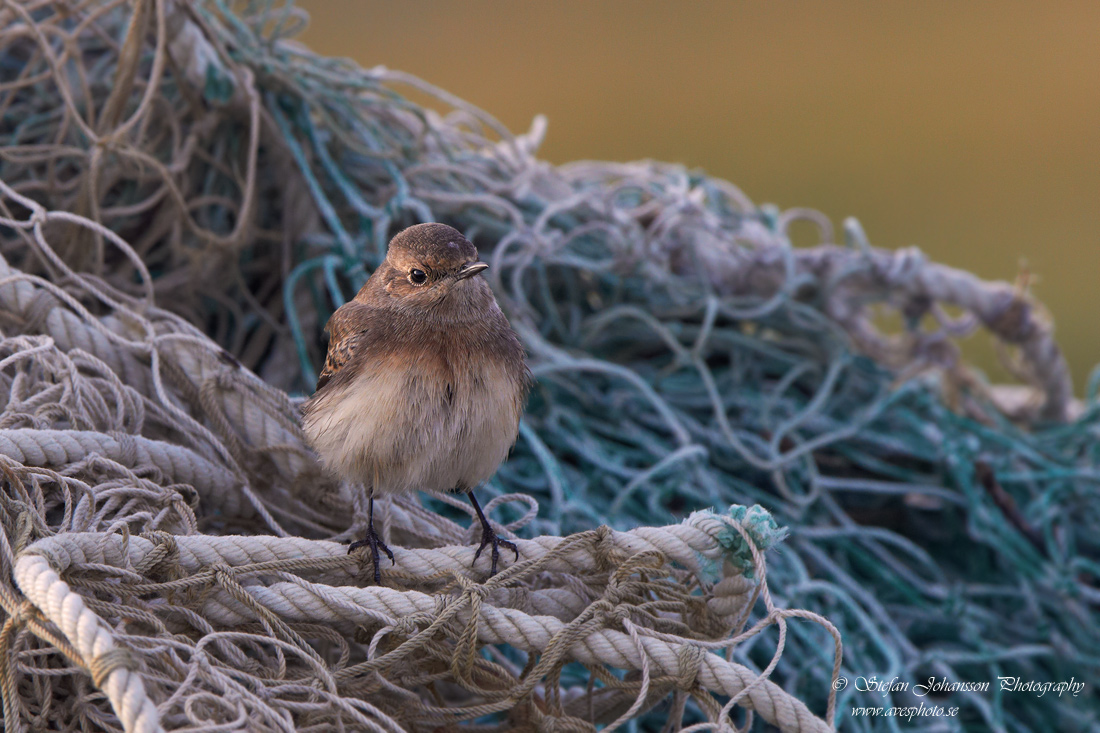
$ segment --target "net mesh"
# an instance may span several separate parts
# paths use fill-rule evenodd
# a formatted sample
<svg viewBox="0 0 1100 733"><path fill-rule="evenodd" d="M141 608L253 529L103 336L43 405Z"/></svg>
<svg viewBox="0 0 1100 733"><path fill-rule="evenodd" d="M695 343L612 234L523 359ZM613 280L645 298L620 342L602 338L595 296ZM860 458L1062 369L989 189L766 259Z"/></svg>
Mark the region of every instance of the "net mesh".
<svg viewBox="0 0 1100 733"><path fill-rule="evenodd" d="M727 719L723 705L789 730L816 729L834 716L842 730L888 729L897 722L844 714L866 697L850 686L835 693L836 629L845 641L842 676L994 682L998 679L1100 681L1096 378L1079 404L1047 318L1023 290L930 262L917 251L875 249L851 219L836 245L829 220L814 211L757 206L730 183L662 163L549 165L535 157L544 122L516 137L479 109L404 73L318 57L290 41L304 17L290 4L262 2L27 2L0 6L0 329L0 376L7 387L0 428L0 467L4 471L0 667L6 729L411 729L588 730L597 725L649 731ZM356 491L323 477L301 439L295 412L323 357L322 324L366 279L396 229L429 219L461 228L480 248L500 303L525 342L537 381L514 453L487 488L492 512L521 546L521 561L483 585L462 505L443 495L378 508L397 563L377 589L340 544L363 529ZM1100 715L1096 696L954 693L955 725L1007 730L1088 729ZM1000 342L1020 385L994 388L960 359L957 340L983 328ZM792 247L789 227L805 219L818 226L820 245ZM764 566L761 553L780 539L772 518L791 532ZM873 700L905 706L919 699L900 691ZM902 322L895 332L877 327L886 312Z"/></svg>

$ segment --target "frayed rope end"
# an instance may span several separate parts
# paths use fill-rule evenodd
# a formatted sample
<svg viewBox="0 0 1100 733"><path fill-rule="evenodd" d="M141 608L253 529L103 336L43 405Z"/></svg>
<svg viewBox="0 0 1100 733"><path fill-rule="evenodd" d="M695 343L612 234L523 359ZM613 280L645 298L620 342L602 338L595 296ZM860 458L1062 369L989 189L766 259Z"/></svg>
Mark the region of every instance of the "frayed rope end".
<svg viewBox="0 0 1100 733"><path fill-rule="evenodd" d="M767 509L759 505L746 506L742 505L731 505L725 513L719 512L712 509L704 510L693 514L714 517L723 523L724 527L715 534L715 540L724 551L720 559L730 563L748 579L755 579L755 568L752 549L744 537L733 523L739 525L762 554L786 538L789 533L788 529L779 525ZM702 564L717 577L721 575L721 569L712 562Z"/></svg>

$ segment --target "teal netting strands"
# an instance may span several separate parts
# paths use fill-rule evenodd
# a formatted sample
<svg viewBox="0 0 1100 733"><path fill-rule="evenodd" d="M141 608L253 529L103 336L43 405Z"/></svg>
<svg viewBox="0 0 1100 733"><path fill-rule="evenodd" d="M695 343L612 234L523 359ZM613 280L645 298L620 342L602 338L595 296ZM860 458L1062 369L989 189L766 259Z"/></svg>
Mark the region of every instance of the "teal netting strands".
<svg viewBox="0 0 1100 733"><path fill-rule="evenodd" d="M107 30L80 47L96 77L66 105L52 75L33 38L15 35L0 50L0 73L30 81L0 88L0 178L52 209L93 213L132 244L152 275L157 301L219 337L240 361L277 386L307 392L323 355L322 326L330 312L360 286L395 230L421 220L442 220L466 231L480 248L498 297L527 345L538 382L514 453L492 483L493 491L530 493L540 502L540 517L525 531L567 533L606 523L618 528L667 523L704 507L760 504L791 534L772 554L767 575L776 603L826 615L843 633L845 677L991 682L990 693L956 692L934 703L960 707L953 719L852 718L850 706L929 702L910 691L871 696L848 686L837 700L841 730L1087 730L1100 724L1100 502L1096 501L1100 471L1100 371L1092 376L1084 406L1072 402L1068 372L1039 309L1024 293L926 260L919 252L878 250L852 220L837 245L827 219L814 212L758 206L732 184L661 163L548 165L534 157L545 125L514 137L482 111L405 74L317 56L286 40L301 14L283 3L155 3L165 17L173 60L154 81L155 23L132 71L140 81L124 109L137 125L108 143L97 136L97 117L111 85L130 6L107 7L94 24ZM825 710L833 644L821 628L792 623L772 678L816 710ZM1026 386L1016 393L992 387L961 361L954 339L983 328L1020 354ZM1000 677L1087 683L1080 696L996 692ZM116 288L141 296L134 266L107 261L98 273ZM737 661L760 669L770 661L775 637L766 635L736 650ZM41 271L11 231L0 231L3 255L26 272ZM792 247L787 229L799 219L818 225L820 246ZM98 266L78 237L64 257L90 272ZM901 315L903 333L885 334L873 325L881 309ZM429 109L400 96L409 87L436 100ZM659 730L659 711L634 722L638 730Z"/></svg>

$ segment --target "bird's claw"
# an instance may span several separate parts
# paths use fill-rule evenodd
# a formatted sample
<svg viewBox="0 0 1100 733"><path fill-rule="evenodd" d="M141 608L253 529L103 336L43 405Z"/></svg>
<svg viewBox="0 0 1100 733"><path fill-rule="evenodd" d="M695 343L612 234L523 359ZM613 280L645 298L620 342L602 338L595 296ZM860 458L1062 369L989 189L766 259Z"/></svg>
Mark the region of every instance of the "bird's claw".
<svg viewBox="0 0 1100 733"><path fill-rule="evenodd" d="M481 542L474 556L474 563L476 563L481 553L487 546L491 546L491 564L490 577L496 574L500 553L499 548L502 546L510 550L514 553L516 562L519 558L518 547L511 541L498 537L495 531L488 524L484 524Z"/></svg>
<svg viewBox="0 0 1100 733"><path fill-rule="evenodd" d="M374 577L375 583L381 583L380 562L380 550L385 553L390 560L392 565L396 565L393 553L377 534L372 525L369 526L367 535L365 539L353 542L349 545L348 552L350 554L359 548L369 546L374 570Z"/></svg>

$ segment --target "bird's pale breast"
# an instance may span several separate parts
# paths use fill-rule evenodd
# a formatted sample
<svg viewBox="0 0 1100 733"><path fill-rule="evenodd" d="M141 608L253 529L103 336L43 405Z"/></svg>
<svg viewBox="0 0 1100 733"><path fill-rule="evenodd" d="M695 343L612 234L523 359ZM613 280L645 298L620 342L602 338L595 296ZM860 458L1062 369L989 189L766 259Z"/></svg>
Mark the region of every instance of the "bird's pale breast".
<svg viewBox="0 0 1100 733"><path fill-rule="evenodd" d="M493 357L493 352L466 348L468 344L435 343L387 352L357 365L356 376L318 399L306 414L305 427L307 435L329 470L339 475L359 480L381 493L472 488L492 475L506 456L516 437L523 399L524 375Z"/></svg>

